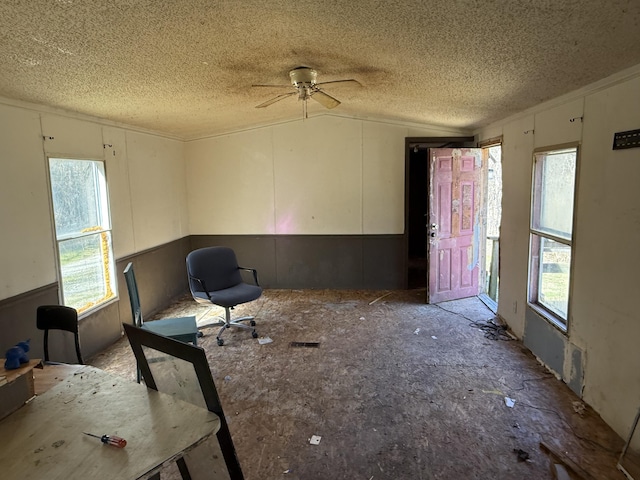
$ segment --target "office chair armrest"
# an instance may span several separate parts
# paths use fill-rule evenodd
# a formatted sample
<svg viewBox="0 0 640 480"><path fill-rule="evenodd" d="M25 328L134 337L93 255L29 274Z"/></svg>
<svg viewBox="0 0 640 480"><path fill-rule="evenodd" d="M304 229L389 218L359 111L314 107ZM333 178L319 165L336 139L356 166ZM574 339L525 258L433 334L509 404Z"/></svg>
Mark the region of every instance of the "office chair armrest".
<svg viewBox="0 0 640 480"><path fill-rule="evenodd" d="M255 285L258 286L259 286L258 278L257 274L257 270L252 268L240 267L241 266L237 267L241 270L252 272L254 279Z"/></svg>
<svg viewBox="0 0 640 480"><path fill-rule="evenodd" d="M202 290L207 296L209 300L211 300L211 296L205 285L204 281L199 278L189 275L189 279L197 282L201 285L202 289Z"/></svg>

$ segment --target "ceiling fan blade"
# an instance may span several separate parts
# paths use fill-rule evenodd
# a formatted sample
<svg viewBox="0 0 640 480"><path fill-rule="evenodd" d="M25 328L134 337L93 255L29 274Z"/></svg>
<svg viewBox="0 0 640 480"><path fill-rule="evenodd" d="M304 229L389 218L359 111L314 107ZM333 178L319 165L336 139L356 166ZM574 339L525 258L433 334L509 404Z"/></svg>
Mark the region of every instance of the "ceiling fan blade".
<svg viewBox="0 0 640 480"><path fill-rule="evenodd" d="M315 90L312 95L311 98L315 100L326 108L331 109L337 107L341 102L329 95L320 90Z"/></svg>
<svg viewBox="0 0 640 480"><path fill-rule="evenodd" d="M363 85L358 81L354 79L345 79L343 80L338 80L323 82L317 83L316 85L336 84L343 83L349 83L354 84L359 86Z"/></svg>
<svg viewBox="0 0 640 480"><path fill-rule="evenodd" d="M263 108L271 105L283 99L297 94L298 93L294 91L289 93L279 95L256 106L255 108Z"/></svg>

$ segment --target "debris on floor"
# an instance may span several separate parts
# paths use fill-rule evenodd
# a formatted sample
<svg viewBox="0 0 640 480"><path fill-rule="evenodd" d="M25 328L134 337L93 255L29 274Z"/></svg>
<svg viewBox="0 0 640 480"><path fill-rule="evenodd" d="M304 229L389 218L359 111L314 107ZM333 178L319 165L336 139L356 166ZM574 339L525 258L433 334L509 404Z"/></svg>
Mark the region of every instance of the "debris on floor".
<svg viewBox="0 0 640 480"><path fill-rule="evenodd" d="M389 292L377 298L370 302L369 301L369 305L373 305L374 304L378 301L390 295L394 292Z"/></svg>
<svg viewBox="0 0 640 480"><path fill-rule="evenodd" d="M321 436L313 435L312 436L309 441L311 445L319 445L319 444L321 440Z"/></svg>
<svg viewBox="0 0 640 480"><path fill-rule="evenodd" d="M291 347L301 347L318 348L320 344L319 342L301 342L293 341L289 343Z"/></svg>
<svg viewBox="0 0 640 480"><path fill-rule="evenodd" d="M414 332L412 332L416 335L418 335L420 331L420 328L416 328Z"/></svg>
<svg viewBox="0 0 640 480"><path fill-rule="evenodd" d="M504 400L507 407L512 408L513 408L515 404L515 400L509 397L505 397Z"/></svg>
<svg viewBox="0 0 640 480"><path fill-rule="evenodd" d="M437 336L432 335L431 338L435 340L437 340Z"/></svg>
<svg viewBox="0 0 640 480"><path fill-rule="evenodd" d="M505 341L514 340L514 338L508 331L506 325L499 324L495 318L484 321L472 321L470 324L471 327L476 328L484 332L485 338L492 340L503 340Z"/></svg>
<svg viewBox="0 0 640 480"><path fill-rule="evenodd" d="M258 343L261 345L272 343L274 341L269 337L262 337L258 339Z"/></svg>
<svg viewBox="0 0 640 480"><path fill-rule="evenodd" d="M483 393L488 394L492 394L501 396L505 395L500 390L496 389L492 390L482 390Z"/></svg>
<svg viewBox="0 0 640 480"><path fill-rule="evenodd" d="M575 413L576 413L581 416L584 414L585 410L585 404L580 401L574 401L572 404Z"/></svg>
<svg viewBox="0 0 640 480"><path fill-rule="evenodd" d="M528 453L528 452L518 448L519 449L514 448L513 451L513 452L517 454L518 461L528 461L530 457Z"/></svg>
<svg viewBox="0 0 640 480"><path fill-rule="evenodd" d="M224 381L229 382L227 381L231 381L232 377L228 375L227 374L224 378Z"/></svg>
<svg viewBox="0 0 640 480"><path fill-rule="evenodd" d="M572 402L580 400L567 384L555 378L520 342L490 341L461 316L424 303L425 290L399 290L369 307L369 302L387 291L264 290L259 311L252 302L236 309L236 316L257 314L264 331L254 340L246 332L230 333L235 339L229 350L218 348L214 331L198 340L212 369L245 478L290 480L328 478L362 480L411 479L552 479L551 466L563 463L538 449L538 441L545 439L597 478L624 480L615 465L624 442L587 404L583 416L576 415ZM135 358L126 336L89 362L95 367L134 380ZM486 320L493 315L477 297L448 304L472 320ZM196 315L203 307L189 295L157 316L171 318ZM162 480L181 479L175 461L162 468ZM291 341L319 342L321 348L291 348ZM514 447L529 452L530 461L518 462ZM273 335L273 344L255 347L260 337ZM505 395L516 400L518 408L509 409L504 403ZM310 443L313 430L325 440L316 445ZM406 338L419 326L421 338ZM574 480L579 477L567 467Z"/></svg>

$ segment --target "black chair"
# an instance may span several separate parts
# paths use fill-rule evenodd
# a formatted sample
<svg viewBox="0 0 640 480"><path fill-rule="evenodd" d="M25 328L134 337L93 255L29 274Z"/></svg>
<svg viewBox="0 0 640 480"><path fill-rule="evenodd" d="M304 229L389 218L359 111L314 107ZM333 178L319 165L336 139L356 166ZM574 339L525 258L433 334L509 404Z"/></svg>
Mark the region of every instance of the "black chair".
<svg viewBox="0 0 640 480"><path fill-rule="evenodd" d="M224 343L221 334L230 327L236 327L251 330L253 338L257 338L258 334L254 328L255 324L253 315L232 320L230 310L237 305L252 301L260 297L263 289L258 284L257 270L238 266L236 256L233 250L227 247L209 247L195 250L188 254L186 262L190 288L194 300L199 303L216 305L225 308L225 319L212 325L222 327L217 335L217 342L221 347ZM244 282L240 271L251 272L255 286ZM247 320L249 325L242 324Z"/></svg>
<svg viewBox="0 0 640 480"><path fill-rule="evenodd" d="M79 341L78 320L77 311L73 308L61 305L45 305L37 307L37 328L44 331L44 356L45 362L52 363L49 359L49 330L60 330L69 332L74 335L75 346L78 363L82 365L84 364L81 353Z"/></svg>

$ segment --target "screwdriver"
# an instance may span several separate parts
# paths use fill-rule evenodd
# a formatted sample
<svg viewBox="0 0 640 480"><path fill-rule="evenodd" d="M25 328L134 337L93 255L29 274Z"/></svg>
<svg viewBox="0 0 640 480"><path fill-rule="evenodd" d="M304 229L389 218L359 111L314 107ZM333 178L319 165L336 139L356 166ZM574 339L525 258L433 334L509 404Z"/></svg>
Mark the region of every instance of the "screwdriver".
<svg viewBox="0 0 640 480"><path fill-rule="evenodd" d="M102 435L103 436L96 435L91 433L83 432L85 434L93 437L98 438L104 443L108 445L114 446L118 448L124 448L128 442L126 440L120 437L116 436Z"/></svg>

